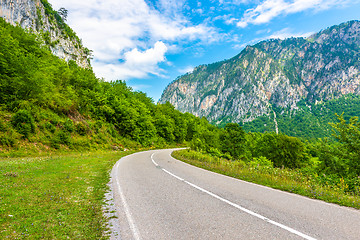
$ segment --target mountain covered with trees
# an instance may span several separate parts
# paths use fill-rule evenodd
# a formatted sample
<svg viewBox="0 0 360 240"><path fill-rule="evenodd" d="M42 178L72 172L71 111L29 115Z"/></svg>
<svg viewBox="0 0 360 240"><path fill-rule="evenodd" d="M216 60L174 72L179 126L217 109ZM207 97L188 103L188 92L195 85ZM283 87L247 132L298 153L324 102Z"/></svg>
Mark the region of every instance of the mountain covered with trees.
<svg viewBox="0 0 360 240"><path fill-rule="evenodd" d="M19 150L39 152L60 149L76 150L97 149L118 149L144 147L158 147L171 144L181 144L185 141L191 141L200 129L213 128L205 119L201 119L189 114L184 114L176 110L169 104L155 104L151 98L147 97L144 93L132 91L123 81L106 82L96 77L91 68L83 68L79 66L72 59L68 62L53 55L48 46L38 39L37 35L26 32L20 26L13 26L0 17L0 152L5 153L14 150Z"/></svg>
<svg viewBox="0 0 360 240"><path fill-rule="evenodd" d="M345 112L345 119L360 115L360 25L360 21L350 21L324 30L307 38L270 39L252 46L248 46L238 55L228 60L207 65L196 67L193 71L178 78L167 87L161 96L160 103L170 102L177 109L183 112L188 112L200 117L205 116L210 122L222 126L230 122L240 123L247 131L278 131L295 136L312 137L330 136L331 132L328 123L336 121L335 113Z"/></svg>
<svg viewBox="0 0 360 240"><path fill-rule="evenodd" d="M47 0L19 0L15 1L9 0L0 1L0 16L6 21L14 26L18 25L27 31L36 34L38 39L51 50L53 54L67 61L73 60L80 66L89 68L90 66L91 51L82 45L82 41L70 27L66 24L68 11L64 8L55 11Z"/></svg>

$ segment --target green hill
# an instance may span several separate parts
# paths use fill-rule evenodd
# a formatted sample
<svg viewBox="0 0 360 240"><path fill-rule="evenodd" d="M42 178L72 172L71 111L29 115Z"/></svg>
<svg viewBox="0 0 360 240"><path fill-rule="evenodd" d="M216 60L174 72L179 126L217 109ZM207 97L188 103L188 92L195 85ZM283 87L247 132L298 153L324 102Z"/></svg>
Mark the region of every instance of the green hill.
<svg viewBox="0 0 360 240"><path fill-rule="evenodd" d="M3 153L15 149L26 149L37 152L55 149L74 150L108 148L121 149L131 147L148 147L162 146L166 144L179 144L192 139L196 126L209 125L205 119L199 119L189 114L183 114L176 110L169 104L154 104L152 100L143 93L133 91L123 81L105 82L95 77L92 70L79 67L74 61L66 62L51 54L49 49L36 40L36 36L25 32L22 28L13 26L0 19L0 147Z"/></svg>

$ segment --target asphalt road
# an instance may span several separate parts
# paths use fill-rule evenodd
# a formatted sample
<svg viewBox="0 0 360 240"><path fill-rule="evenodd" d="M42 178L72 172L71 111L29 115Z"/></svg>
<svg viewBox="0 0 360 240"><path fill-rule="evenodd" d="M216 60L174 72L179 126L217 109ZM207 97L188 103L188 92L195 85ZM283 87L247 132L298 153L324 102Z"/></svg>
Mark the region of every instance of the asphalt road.
<svg viewBox="0 0 360 240"><path fill-rule="evenodd" d="M238 180L197 168L174 159L170 156L171 150L155 150L130 155L121 159L114 167L112 173L114 196L121 236L117 239L187 239L313 239L360 239L360 211L323 202Z"/></svg>

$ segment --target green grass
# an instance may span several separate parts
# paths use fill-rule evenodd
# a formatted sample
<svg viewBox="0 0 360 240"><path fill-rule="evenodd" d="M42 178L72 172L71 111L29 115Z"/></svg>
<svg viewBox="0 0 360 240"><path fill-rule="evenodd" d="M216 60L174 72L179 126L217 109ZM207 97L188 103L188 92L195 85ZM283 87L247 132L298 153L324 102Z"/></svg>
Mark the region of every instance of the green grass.
<svg viewBox="0 0 360 240"><path fill-rule="evenodd" d="M190 164L202 168L239 179L290 192L336 204L360 209L360 199L359 188L357 188L355 192L348 192L347 186L342 178L336 183L320 183L317 177L312 174L306 174L306 171L302 170L296 170L275 168L267 166L254 166L254 164L249 163L245 163L241 161L232 161L189 150L173 151L173 157Z"/></svg>
<svg viewBox="0 0 360 240"><path fill-rule="evenodd" d="M79 153L59 156L26 158L0 158L0 239L101 239L108 238L104 235L107 220L103 215L102 208L104 195L107 189L106 185L109 180L109 171L117 160L132 152L122 152L108 151L83 154Z"/></svg>

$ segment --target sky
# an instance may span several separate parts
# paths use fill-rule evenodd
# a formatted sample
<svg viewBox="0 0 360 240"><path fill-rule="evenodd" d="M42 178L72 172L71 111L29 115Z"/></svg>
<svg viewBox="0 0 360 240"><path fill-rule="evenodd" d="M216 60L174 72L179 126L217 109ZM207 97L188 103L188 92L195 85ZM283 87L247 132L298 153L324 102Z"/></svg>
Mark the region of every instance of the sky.
<svg viewBox="0 0 360 240"><path fill-rule="evenodd" d="M306 37L325 28L351 20L360 20L360 0L206 0L72 0L48 0L56 11L62 7L68 10L67 23L77 34L82 39L83 45L93 51L92 67L97 77L107 80L125 80L129 86L135 90L144 92L157 103L164 89L179 76L192 71L194 67L228 59L238 54L248 45L253 45L260 41L273 38Z"/></svg>

